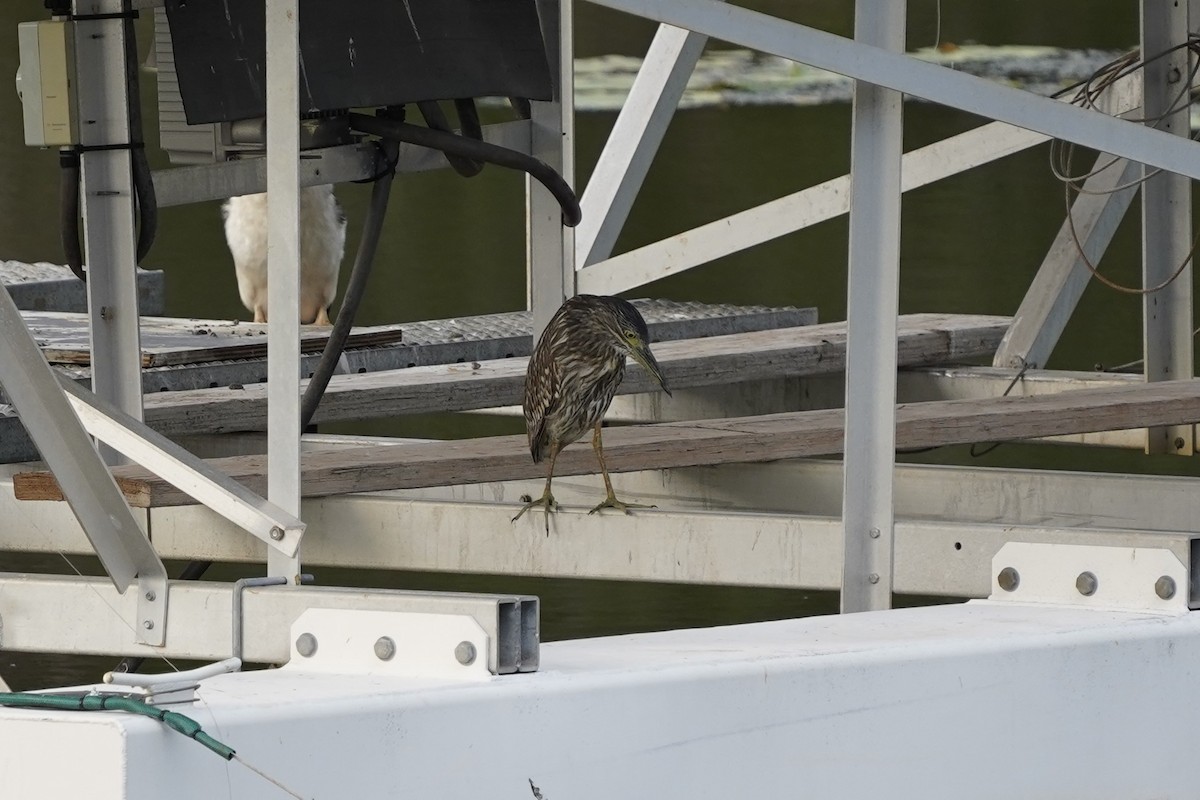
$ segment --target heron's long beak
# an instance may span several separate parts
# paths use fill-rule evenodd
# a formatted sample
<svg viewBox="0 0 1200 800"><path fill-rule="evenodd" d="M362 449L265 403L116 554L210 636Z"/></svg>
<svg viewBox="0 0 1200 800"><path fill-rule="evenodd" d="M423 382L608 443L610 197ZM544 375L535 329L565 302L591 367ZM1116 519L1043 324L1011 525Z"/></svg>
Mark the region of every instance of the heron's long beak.
<svg viewBox="0 0 1200 800"><path fill-rule="evenodd" d="M671 392L668 386L664 375L662 369L651 352L648 346L643 347L630 350L630 356L652 375L667 395L670 396Z"/></svg>

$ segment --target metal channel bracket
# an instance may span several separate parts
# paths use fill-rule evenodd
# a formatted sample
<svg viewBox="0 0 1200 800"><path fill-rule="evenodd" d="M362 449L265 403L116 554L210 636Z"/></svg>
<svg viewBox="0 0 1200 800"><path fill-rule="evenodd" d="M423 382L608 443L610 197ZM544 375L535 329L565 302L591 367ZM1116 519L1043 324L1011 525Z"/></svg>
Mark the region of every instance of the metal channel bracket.
<svg viewBox="0 0 1200 800"><path fill-rule="evenodd" d="M479 664L485 675L536 671L539 665L540 625L540 602L535 596L391 592L402 597L404 610L383 610L367 608L308 608L292 623L291 662L299 668L323 671L386 672L390 674L474 676L474 670L462 671L462 667ZM326 655L316 656L324 646Z"/></svg>
<svg viewBox="0 0 1200 800"><path fill-rule="evenodd" d="M1132 611L1179 613L1199 607L1189 576L1198 557L1200 539L1192 539L1190 565L1183 564L1177 555L1166 549L1010 542L1003 545L992 561L993 586L989 599L995 601L1081 606Z"/></svg>
<svg viewBox="0 0 1200 800"><path fill-rule="evenodd" d="M342 674L382 674L400 677L420 677L460 680L487 680L492 674L488 667L488 653L494 642L475 619L469 615L355 610L309 609L291 627L291 657L285 669Z"/></svg>

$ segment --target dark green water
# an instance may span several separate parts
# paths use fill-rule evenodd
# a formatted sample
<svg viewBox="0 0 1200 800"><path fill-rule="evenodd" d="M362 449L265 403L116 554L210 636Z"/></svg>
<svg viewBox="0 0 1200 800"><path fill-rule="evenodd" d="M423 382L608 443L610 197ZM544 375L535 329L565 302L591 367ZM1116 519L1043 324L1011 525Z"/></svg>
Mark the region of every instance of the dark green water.
<svg viewBox="0 0 1200 800"><path fill-rule="evenodd" d="M469 182L447 173L403 176L397 186L361 323L374 324L512 310L524 306L523 180L515 174L491 168ZM1012 314L1062 220L1062 189L1049 173L1045 146L908 194L904 203L901 310ZM842 174L848 170L849 105L802 108L706 108L678 114L617 248L628 249ZM788 617L837 610L833 593L532 579L322 571L321 583L354 582L372 586L529 592L542 596L545 639ZM845 312L846 223L843 217L630 293L684 300L817 306L823 320L842 319ZM1053 3L968 1L942 4L941 41L1123 48L1137 40L1136 2L1084 0ZM169 314L195 317L244 318L215 203L163 211L160 236L146 264L166 270ZM56 228L57 170L55 154L24 148L16 93L0 91L0 259L61 260ZM1089 289L1050 366L1081 369L1133 360L1140 351L1140 301L1095 287ZM919 457L943 462L1194 474L1191 460L1066 448L1004 446L978 459L957 448ZM584 4L578 4L579 56L643 52L654 30L651 25ZM0 655L0 675L21 687L94 679L113 660L70 660L6 653ZM843 0L757 0L747 5L843 35L852 31L852 4ZM906 147L917 147L981 123L977 118L927 104L906 105ZM400 435L456 436L517 430L518 423L477 418L412 418L372 427ZM15 22L43 16L38 0L10 0L0 5L0 80L16 69ZM614 119L611 113L588 113L577 117L579 179L582 187ZM1138 274L1138 227L1135 215L1123 226L1103 266L1113 277L1133 282ZM910 0L910 46L926 46L936 42L936 5ZM359 185L339 188L355 242L369 189ZM53 558L26 559L2 555L3 569L64 570ZM245 566L219 568L215 577L229 579L257 571ZM153 107L152 80L146 79L144 100ZM151 142L156 167L167 163Z"/></svg>

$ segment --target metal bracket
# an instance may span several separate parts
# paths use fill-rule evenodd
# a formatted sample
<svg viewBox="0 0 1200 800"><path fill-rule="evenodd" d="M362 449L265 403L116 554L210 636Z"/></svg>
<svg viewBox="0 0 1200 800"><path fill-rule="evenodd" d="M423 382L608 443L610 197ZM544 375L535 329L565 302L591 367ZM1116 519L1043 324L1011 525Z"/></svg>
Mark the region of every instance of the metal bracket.
<svg viewBox="0 0 1200 800"><path fill-rule="evenodd" d="M122 593L137 579L139 620L135 628L136 642L159 647L165 643L168 591L166 570L125 501L112 476L66 398L6 289L0 288L0 382L42 456L60 484L70 506L117 591Z"/></svg>
<svg viewBox="0 0 1200 800"><path fill-rule="evenodd" d="M291 627L291 658L285 669L341 674L366 674L463 680L485 680L491 678L489 649L493 643L478 622L470 615L357 610L307 609Z"/></svg>
<svg viewBox="0 0 1200 800"><path fill-rule="evenodd" d="M995 601L1080 606L1096 608L1164 613L1181 613L1197 607L1189 579L1189 568L1171 551L1164 549L1010 542L1003 545L992 561L993 588L989 599ZM1193 564L1198 540L1193 540Z"/></svg>

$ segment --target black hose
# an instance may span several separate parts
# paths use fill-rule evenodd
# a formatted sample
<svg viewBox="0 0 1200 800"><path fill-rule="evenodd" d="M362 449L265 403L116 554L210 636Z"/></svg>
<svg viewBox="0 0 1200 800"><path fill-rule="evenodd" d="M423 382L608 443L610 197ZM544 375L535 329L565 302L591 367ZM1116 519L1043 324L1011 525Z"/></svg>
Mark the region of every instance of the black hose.
<svg viewBox="0 0 1200 800"><path fill-rule="evenodd" d="M128 14L124 20L125 67L128 107L128 123L131 146L131 160L133 187L137 205L138 227L136 257L138 264L145 258L154 242L158 224L157 201L150 168L144 145L139 73L135 28L129 0L125 0L123 7Z"/></svg>
<svg viewBox="0 0 1200 800"><path fill-rule="evenodd" d="M458 116L462 135L478 141L483 141L482 126L474 98L454 99L455 110Z"/></svg>
<svg viewBox="0 0 1200 800"><path fill-rule="evenodd" d="M416 104L429 128L438 131L453 135L452 129L438 102L434 101L421 101ZM449 163L456 172L463 177L473 177L481 172L485 163L475 160L447 152L446 156ZM482 133L480 129L478 136L472 137L478 140L482 140Z"/></svg>
<svg viewBox="0 0 1200 800"><path fill-rule="evenodd" d="M86 282L86 273L83 266L83 253L79 230L80 204L80 154L73 149L65 148L60 150L60 235L66 263L74 275L82 281Z"/></svg>
<svg viewBox="0 0 1200 800"><path fill-rule="evenodd" d="M554 169L536 158L487 142L473 140L437 130L353 112L350 116L352 127L366 133L410 143L473 159L523 171L543 184L559 203L562 209L565 225L573 228L582 219L579 203L572 189Z"/></svg>
<svg viewBox="0 0 1200 800"><path fill-rule="evenodd" d="M384 140L380 143L387 168L374 183L368 213L363 226L359 245L342 304L322 354L302 398L301 413L301 429L305 428L310 424L339 361L363 297L374 260L390 196L398 150L398 141Z"/></svg>

